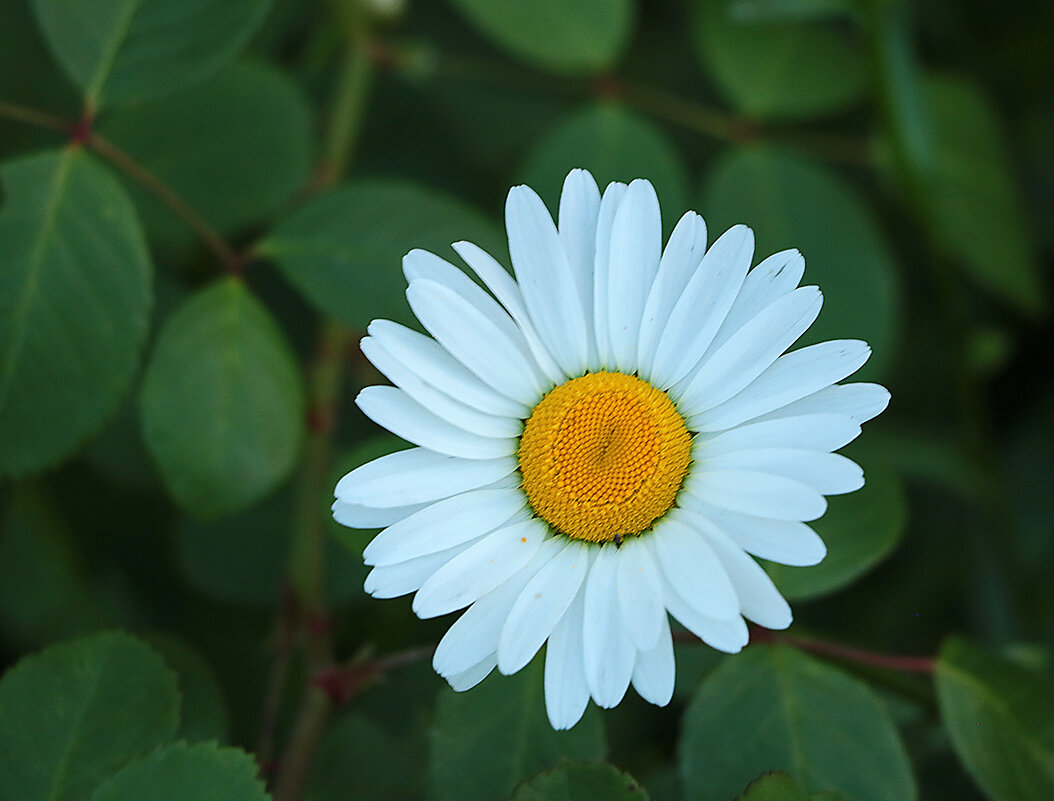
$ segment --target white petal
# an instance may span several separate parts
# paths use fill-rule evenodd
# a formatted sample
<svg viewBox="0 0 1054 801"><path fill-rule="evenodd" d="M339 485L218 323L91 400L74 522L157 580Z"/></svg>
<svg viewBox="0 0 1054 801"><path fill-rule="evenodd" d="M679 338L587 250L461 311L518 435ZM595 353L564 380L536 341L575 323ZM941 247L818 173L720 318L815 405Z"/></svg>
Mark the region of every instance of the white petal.
<svg viewBox="0 0 1054 801"><path fill-rule="evenodd" d="M744 281L753 254L754 238L752 230L745 226L737 225L725 232L709 249L672 310L656 351L652 374L654 383L663 388L670 386L686 376L705 354L726 317Z"/></svg>
<svg viewBox="0 0 1054 801"><path fill-rule="evenodd" d="M699 532L677 519L665 519L645 541L651 548L666 582L681 598L701 614L716 619L730 619L739 615L739 604L733 587L718 558L710 546Z"/></svg>
<svg viewBox="0 0 1054 801"><path fill-rule="evenodd" d="M379 508L349 503L339 499L332 504L333 516L336 522L352 528L363 529L374 529L389 526L427 507L428 504L417 504L406 506Z"/></svg>
<svg viewBox="0 0 1054 801"><path fill-rule="evenodd" d="M888 405L891 395L884 387L871 383L853 383L853 384L829 386L762 416L758 420L779 419L800 414L845 414L860 425L881 413Z"/></svg>
<svg viewBox="0 0 1054 801"><path fill-rule="evenodd" d="M567 377L554 360L551 354L542 340L529 316L520 288L502 265L487 252L470 242L459 242L452 245L455 250L491 291L507 310L521 331L533 357L541 370L554 384L563 383Z"/></svg>
<svg viewBox="0 0 1054 801"><path fill-rule="evenodd" d="M457 692L462 692L468 690L482 682L493 670L496 665L496 653L491 653L469 669L459 673L447 676L446 679L453 690Z"/></svg>
<svg viewBox="0 0 1054 801"><path fill-rule="evenodd" d="M616 594L621 613L631 639L638 651L647 651L654 647L658 640L665 617L665 609L662 602L662 578L648 548L639 538L635 537L624 541L621 548L616 549Z"/></svg>
<svg viewBox="0 0 1054 801"><path fill-rule="evenodd" d="M586 326L586 340L590 366L596 365L597 358L593 318L593 276L596 248L596 235L600 201L600 192L592 175L587 170L575 169L570 172L564 182L560 200L559 217L559 235L567 256L579 297L583 305L583 316Z"/></svg>
<svg viewBox="0 0 1054 801"><path fill-rule="evenodd" d="M412 448L383 456L357 468L340 479L334 491L338 498L347 502L377 507L396 507L432 501L484 486L504 478L519 468L515 457L487 460L469 460L446 456L421 448Z"/></svg>
<svg viewBox="0 0 1054 801"><path fill-rule="evenodd" d="M670 315L689 280L698 268L706 249L707 231L704 219L693 211L684 214L674 229L660 259L660 264L643 312L638 350L639 373L649 380L655 352Z"/></svg>
<svg viewBox="0 0 1054 801"><path fill-rule="evenodd" d="M464 493L436 502L385 529L373 539L363 552L365 563L371 565L394 564L451 547L486 534L509 520L526 505L526 496L518 489L481 489Z"/></svg>
<svg viewBox="0 0 1054 801"><path fill-rule="evenodd" d="M463 403L426 383L397 360L373 337L364 337L360 343L360 348L373 365L416 402L433 414L466 431L486 437L497 438L515 438L522 433L524 423L517 417L490 415Z"/></svg>
<svg viewBox="0 0 1054 801"><path fill-rule="evenodd" d="M489 414L525 418L529 415L529 408L496 391L469 370L433 339L399 324L385 320L375 320L368 327L369 334L406 367L426 382L447 394Z"/></svg>
<svg viewBox="0 0 1054 801"><path fill-rule="evenodd" d="M696 469L686 480L685 489L703 502L733 511L781 520L805 521L817 519L823 515L828 505L822 494L806 484L786 477L742 470L712 469Z"/></svg>
<svg viewBox="0 0 1054 801"><path fill-rule="evenodd" d="M415 591L423 584L439 569L471 544L469 542L435 553L409 560L398 564L378 567L374 567L367 576L364 583L364 590L375 598L386 599L406 595Z"/></svg>
<svg viewBox="0 0 1054 801"><path fill-rule="evenodd" d="M536 573L521 593L509 614L499 640L498 651L498 668L504 675L511 675L529 663L568 609L589 570L591 559L590 548L575 541L570 541Z"/></svg>
<svg viewBox="0 0 1054 801"><path fill-rule="evenodd" d="M428 411L401 389L387 386L372 386L362 389L356 399L356 403L367 417L398 436L415 444L446 455L468 459L494 459L513 455L517 448L517 440L510 438L498 439L471 433L458 427Z"/></svg>
<svg viewBox="0 0 1054 801"><path fill-rule="evenodd" d="M533 364L526 344L510 319L513 333L494 324L493 320L450 289L433 281L423 279L412 282L407 291L407 298L417 318L454 357L496 390L529 407L534 405L543 392L544 383Z"/></svg>
<svg viewBox="0 0 1054 801"><path fill-rule="evenodd" d="M577 375L585 370L588 354L583 303L564 248L552 219L538 195L526 185L511 188L507 199L505 216L512 264L529 313L549 351L567 375Z"/></svg>
<svg viewBox="0 0 1054 801"><path fill-rule="evenodd" d="M686 415L691 416L716 406L734 396L752 382L801 336L814 323L822 305L822 296L816 287L805 287L789 293L771 304L742 327L719 349L710 351L680 394L680 403Z"/></svg>
<svg viewBox="0 0 1054 801"><path fill-rule="evenodd" d="M612 708L622 700L630 682L636 651L623 623L616 598L617 582L617 562L615 545L606 544L599 549L585 587L583 629L583 652L586 681L595 702L603 708Z"/></svg>
<svg viewBox="0 0 1054 801"><path fill-rule="evenodd" d="M637 347L644 307L658 268L662 246L662 229L659 203L652 184L642 178L631 182L616 212L612 226L608 266L608 326L613 364L622 372L631 373L637 369Z"/></svg>
<svg viewBox="0 0 1054 801"><path fill-rule="evenodd" d="M654 647L649 650L638 652L632 675L632 682L638 694L647 701L658 706L665 706L672 699L675 683L675 664L673 644L669 623L664 612L659 637Z"/></svg>
<svg viewBox="0 0 1054 801"><path fill-rule="evenodd" d="M758 624L771 629L786 629L792 621L792 614L789 605L779 592L768 575L758 564L717 527L703 516L686 516L704 535L717 554L736 591L744 617Z"/></svg>
<svg viewBox="0 0 1054 801"><path fill-rule="evenodd" d="M459 268L436 255L420 249L416 249L409 252L403 259L403 270L409 284L424 280L431 281L447 288L485 317L510 340L520 345L520 331L508 314L490 295L474 282Z"/></svg>
<svg viewBox="0 0 1054 801"><path fill-rule="evenodd" d="M706 463L706 470L741 470L782 476L802 483L825 495L842 494L859 490L864 484L863 470L853 462L838 454L791 448L760 448L712 456Z"/></svg>
<svg viewBox="0 0 1054 801"><path fill-rule="evenodd" d="M741 450L765 447L798 448L830 452L842 447L856 438L861 432L860 426L847 415L825 414L808 414L747 424L714 435L698 434L693 441L693 460L698 461Z"/></svg>
<svg viewBox="0 0 1054 801"><path fill-rule="evenodd" d="M770 561L793 566L806 566L818 564L826 554L826 547L821 538L806 524L794 521L783 521L737 513L704 504L692 504L688 507L698 514L703 514L740 547L751 554Z"/></svg>
<svg viewBox="0 0 1054 801"><path fill-rule="evenodd" d="M419 280L429 280L448 288L483 315L512 342L518 345L526 345L522 331L510 318L509 314L461 270L452 264L427 251L416 249L409 252L403 259L403 271L409 283ZM548 354L543 353L543 358L547 358Z"/></svg>
<svg viewBox="0 0 1054 801"><path fill-rule="evenodd" d="M601 199L596 232L595 258L593 276L594 281L593 308L594 329L598 354L598 363L589 367L593 370L600 368L613 368L609 327L609 268L612 228L616 212L628 188L624 183L612 182L606 188Z"/></svg>
<svg viewBox="0 0 1054 801"><path fill-rule="evenodd" d="M805 267L804 259L797 250L792 249L777 253L765 259L749 272L711 347L716 349L747 322L776 300L795 289L801 281Z"/></svg>
<svg viewBox="0 0 1054 801"><path fill-rule="evenodd" d="M589 701L589 690L585 679L583 655L583 624L584 590L580 588L573 601L550 635L546 649L544 679L545 705L550 722L555 730L571 729L581 718Z"/></svg>
<svg viewBox="0 0 1054 801"><path fill-rule="evenodd" d="M413 610L420 617L424 619L446 614L467 606L506 581L530 563L548 532L546 525L535 518L502 527L488 534L450 560L433 574L421 587L414 599Z"/></svg>
<svg viewBox="0 0 1054 801"><path fill-rule="evenodd" d="M489 655L496 654L500 633L514 603L529 580L545 562L555 554L557 548L548 540L538 550L528 566L516 573L502 584L473 603L454 623L439 642L433 657L433 666L438 674L445 677L466 671Z"/></svg>
<svg viewBox="0 0 1054 801"><path fill-rule="evenodd" d="M715 431L724 430L772 411L815 392L850 375L865 363L871 352L866 343L856 340L835 340L803 348L782 356L744 390L724 403L701 414L694 416L688 421L693 431Z"/></svg>
<svg viewBox="0 0 1054 801"><path fill-rule="evenodd" d="M749 640L749 632L743 619L739 614L730 619L716 619L702 614L678 595L667 582L666 586L665 603L671 615L690 631L708 645L718 650L729 653L738 653Z"/></svg>

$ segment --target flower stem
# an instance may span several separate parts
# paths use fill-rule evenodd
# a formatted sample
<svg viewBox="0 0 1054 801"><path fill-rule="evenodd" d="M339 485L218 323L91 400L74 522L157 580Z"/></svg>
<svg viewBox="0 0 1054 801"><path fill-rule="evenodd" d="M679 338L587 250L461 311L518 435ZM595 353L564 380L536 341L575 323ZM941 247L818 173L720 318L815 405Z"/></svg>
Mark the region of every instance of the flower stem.
<svg viewBox="0 0 1054 801"><path fill-rule="evenodd" d="M325 590L325 564L326 524L322 503L332 460L332 438L347 356L354 339L353 333L337 321L326 319L322 325L315 363L311 371L309 397L309 431L295 519L289 569L294 600L300 611L300 627L306 639L306 673L311 678L332 669L334 660ZM346 40L331 105L328 129L313 191L321 191L339 180L346 170L358 138L372 70L367 26L356 0L335 0L333 11L338 23L344 26ZM302 796L312 760L333 707L332 697L310 679L304 688L297 717L278 767L273 796L276 801L298 801ZM275 671L282 666L278 655Z"/></svg>
<svg viewBox="0 0 1054 801"><path fill-rule="evenodd" d="M47 113L19 105L6 102L0 102L0 117L57 131L66 134L72 134L73 124L63 118Z"/></svg>
<svg viewBox="0 0 1054 801"><path fill-rule="evenodd" d="M185 224L193 231L229 272L240 273L244 267L244 260L229 246L221 235L186 201L135 159L104 137L89 131L83 139L86 145L119 169L165 205Z"/></svg>
<svg viewBox="0 0 1054 801"><path fill-rule="evenodd" d="M123 172L166 206L196 234L227 270L233 273L241 273L246 260L233 251L220 234L185 200L134 158L110 141L92 130L92 116L87 113L80 119L72 122L54 115L11 103L0 102L0 117L54 130L66 134L74 145L83 144Z"/></svg>
<svg viewBox="0 0 1054 801"><path fill-rule="evenodd" d="M930 657L923 657L891 655L853 647L818 639L775 632L759 627L751 626L751 641L761 642L781 643L806 651L832 657L844 661L901 672L933 673L936 661Z"/></svg>

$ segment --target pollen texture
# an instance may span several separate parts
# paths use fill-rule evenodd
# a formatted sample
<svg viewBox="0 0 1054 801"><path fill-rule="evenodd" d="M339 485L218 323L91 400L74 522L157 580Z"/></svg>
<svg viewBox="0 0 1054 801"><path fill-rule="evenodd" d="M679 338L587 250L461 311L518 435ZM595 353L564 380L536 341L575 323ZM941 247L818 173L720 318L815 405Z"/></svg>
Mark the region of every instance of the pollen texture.
<svg viewBox="0 0 1054 801"><path fill-rule="evenodd" d="M536 514L560 532L573 538L603 543L644 532L673 505L690 462L691 433L667 394L636 377L619 373L599 372L570 380L549 392L536 406L526 424L518 452L523 488Z"/></svg>

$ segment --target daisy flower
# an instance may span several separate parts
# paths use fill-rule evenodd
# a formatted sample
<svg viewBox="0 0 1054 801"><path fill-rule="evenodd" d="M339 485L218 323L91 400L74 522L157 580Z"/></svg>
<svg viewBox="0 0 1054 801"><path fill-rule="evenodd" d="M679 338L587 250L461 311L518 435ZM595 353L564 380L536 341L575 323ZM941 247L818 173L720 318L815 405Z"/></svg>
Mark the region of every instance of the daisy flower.
<svg viewBox="0 0 1054 801"><path fill-rule="evenodd" d="M871 351L862 340L829 341L785 353L818 317L823 297L815 286L800 287L805 261L795 249L776 253L752 268L752 229L736 225L708 246L704 219L689 210L663 247L659 202L648 180L610 184L602 194L588 171L574 170L564 182L556 225L540 198L526 185L511 189L505 209L513 277L487 252L466 241L452 246L486 290L459 268L429 252L414 249L403 260L409 304L430 337L384 319L373 322L361 344L364 354L395 385L364 388L356 401L367 417L416 446L382 457L347 474L335 488L334 518L349 527L384 528L365 549L367 592L380 599L415 593L412 610L423 619L464 610L437 646L432 665L458 691L470 689L496 668L507 676L525 667L545 644L545 704L553 727L570 728L580 719L590 699L605 709L619 704L631 683L640 697L662 706L672 698L675 669L670 617L717 650L736 653L749 641L746 620L778 630L791 624L791 609L753 556L789 565L813 565L825 557L824 543L807 524L825 513L825 496L854 491L865 483L860 467L834 452L860 434L860 424L884 410L890 394L875 383L837 384L863 365Z"/></svg>

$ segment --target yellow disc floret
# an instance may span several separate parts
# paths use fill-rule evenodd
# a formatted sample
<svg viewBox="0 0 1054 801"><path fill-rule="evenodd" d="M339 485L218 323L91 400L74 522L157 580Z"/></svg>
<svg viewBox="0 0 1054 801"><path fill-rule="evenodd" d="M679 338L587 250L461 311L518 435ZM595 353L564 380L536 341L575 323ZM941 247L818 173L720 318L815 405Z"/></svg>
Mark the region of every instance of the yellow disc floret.
<svg viewBox="0 0 1054 801"><path fill-rule="evenodd" d="M644 532L673 505L690 462L691 433L667 394L635 376L601 371L572 379L550 391L537 405L527 421L518 452L523 488L535 513L556 530L570 537L596 542L618 541L622 537Z"/></svg>

